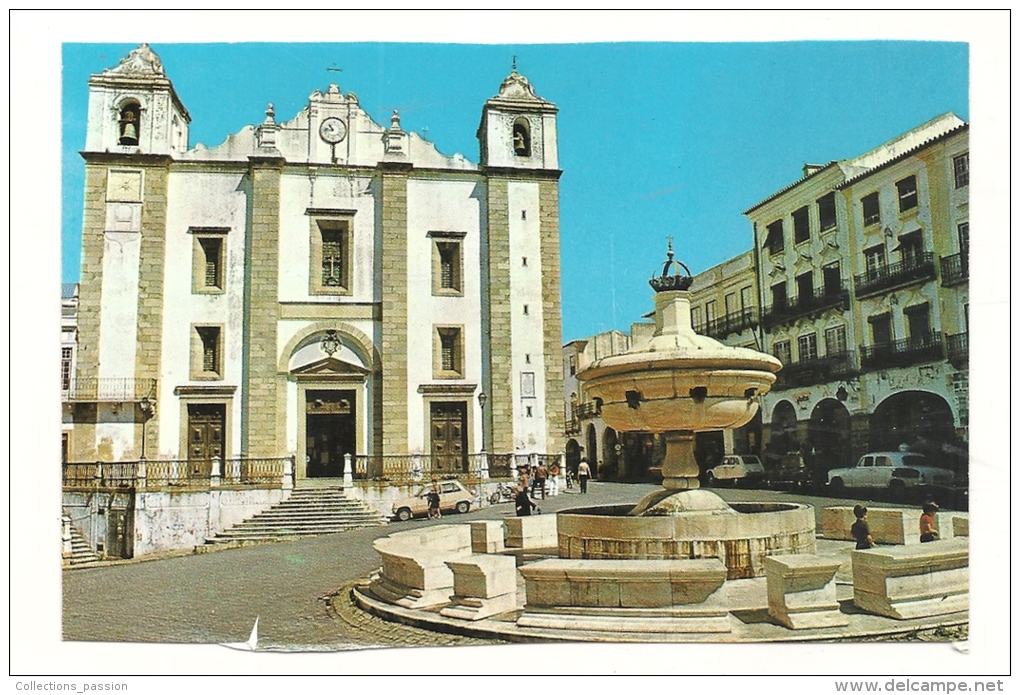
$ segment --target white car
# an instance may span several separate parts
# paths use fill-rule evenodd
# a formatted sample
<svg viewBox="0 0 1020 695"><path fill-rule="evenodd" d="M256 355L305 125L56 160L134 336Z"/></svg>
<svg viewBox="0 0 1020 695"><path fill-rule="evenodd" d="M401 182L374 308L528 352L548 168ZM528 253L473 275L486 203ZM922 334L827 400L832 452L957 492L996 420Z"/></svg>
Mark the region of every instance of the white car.
<svg viewBox="0 0 1020 695"><path fill-rule="evenodd" d="M470 509L475 496L475 492L456 479L446 479L438 483L440 498L440 512L456 511L460 513L467 513ZM426 515L428 511L428 494L432 486L427 485L419 488L412 497L399 499L393 503L392 508L393 516L402 521L406 521L416 516Z"/></svg>
<svg viewBox="0 0 1020 695"><path fill-rule="evenodd" d="M725 482L729 482L735 485L741 482L755 482L764 481L766 474L764 466L757 456L749 455L728 455L723 457L722 462L706 472L706 481L709 486Z"/></svg>
<svg viewBox="0 0 1020 695"><path fill-rule="evenodd" d="M907 451L871 452L862 456L855 467L829 470L827 477L828 484L834 491L846 488L876 488L903 489L925 485L938 485L949 486L953 484L954 478L953 471L930 465L923 455Z"/></svg>

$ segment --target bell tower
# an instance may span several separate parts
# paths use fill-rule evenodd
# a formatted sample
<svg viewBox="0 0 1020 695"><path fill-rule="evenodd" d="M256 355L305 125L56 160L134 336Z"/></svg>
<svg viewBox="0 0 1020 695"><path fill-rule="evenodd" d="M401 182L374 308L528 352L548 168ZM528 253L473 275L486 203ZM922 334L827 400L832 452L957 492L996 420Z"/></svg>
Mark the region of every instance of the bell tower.
<svg viewBox="0 0 1020 695"><path fill-rule="evenodd" d="M562 452L564 427L558 195L559 178L555 104L538 97L528 80L516 71L516 60L510 75L503 80L497 95L485 101L479 131L481 171L485 174L487 222L483 247L483 321L487 328L483 336L483 389L492 405L484 410L486 438L493 452L552 453Z"/></svg>
<svg viewBox="0 0 1020 695"><path fill-rule="evenodd" d="M90 97L85 151L90 152L105 152L125 154L147 154L180 155L187 151L190 117L164 72L160 59L148 45L143 43L117 65L91 77L89 81Z"/></svg>
<svg viewBox="0 0 1020 695"><path fill-rule="evenodd" d="M556 114L558 110L555 105L537 96L527 78L517 73L515 61L511 74L503 80L497 95L486 102L478 132L480 144L480 161L483 167L501 167L554 170L558 169L556 126Z"/></svg>

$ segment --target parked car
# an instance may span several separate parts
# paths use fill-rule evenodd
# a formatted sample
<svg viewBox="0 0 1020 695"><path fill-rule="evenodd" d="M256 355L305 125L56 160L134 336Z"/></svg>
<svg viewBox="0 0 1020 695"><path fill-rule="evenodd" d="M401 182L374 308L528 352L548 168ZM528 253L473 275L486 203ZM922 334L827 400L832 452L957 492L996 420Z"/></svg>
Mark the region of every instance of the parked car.
<svg viewBox="0 0 1020 695"><path fill-rule="evenodd" d="M447 512L455 510L459 513L468 513L475 498L475 493L458 480L453 479L439 481L440 505L440 512ZM428 503L427 496L432 487L431 484L419 488L413 496L396 500L392 506L393 515L403 522L415 516L426 516L428 511Z"/></svg>
<svg viewBox="0 0 1020 695"><path fill-rule="evenodd" d="M766 471L761 461L757 456L749 455L728 455L723 457L722 462L706 472L706 482L709 486L727 483L735 485L743 483L753 484L764 481L766 477Z"/></svg>
<svg viewBox="0 0 1020 695"><path fill-rule="evenodd" d="M803 454L796 452L791 452L779 457L777 461L770 467L765 470L769 488L785 490L799 490L809 487L811 483L811 473Z"/></svg>
<svg viewBox="0 0 1020 695"><path fill-rule="evenodd" d="M923 455L907 451L871 452L862 456L855 467L833 469L828 472L828 484L832 490L837 491L847 488L887 488L894 492L921 486L952 486L954 481L954 473L950 470L931 465Z"/></svg>

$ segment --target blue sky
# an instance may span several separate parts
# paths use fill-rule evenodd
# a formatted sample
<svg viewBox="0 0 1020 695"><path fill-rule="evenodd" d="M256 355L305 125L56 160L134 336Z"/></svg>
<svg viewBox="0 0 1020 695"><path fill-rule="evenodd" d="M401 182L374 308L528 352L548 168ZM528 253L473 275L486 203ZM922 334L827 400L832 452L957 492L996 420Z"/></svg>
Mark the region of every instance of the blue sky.
<svg viewBox="0 0 1020 695"><path fill-rule="evenodd" d="M496 93L516 54L518 70L530 80L539 95L559 106L560 214L564 342L612 328L624 330L652 307L647 280L664 256L666 235L673 235L679 256L696 274L751 247L751 227L741 211L798 178L804 162L819 163L860 154L948 110L968 121L968 45L960 42L858 41L798 41L779 43L615 43L520 45L265 43L203 44L151 43L192 118L191 144L215 145L247 124L261 122L267 103L274 102L278 120L289 120L306 104L308 95L336 80L344 92L354 91L369 114L383 125L394 107L400 110L403 128L424 134L445 154L459 153L478 161L477 128L483 102ZM117 64L136 44L62 44L62 273L65 283L79 278L84 138L89 76Z"/></svg>

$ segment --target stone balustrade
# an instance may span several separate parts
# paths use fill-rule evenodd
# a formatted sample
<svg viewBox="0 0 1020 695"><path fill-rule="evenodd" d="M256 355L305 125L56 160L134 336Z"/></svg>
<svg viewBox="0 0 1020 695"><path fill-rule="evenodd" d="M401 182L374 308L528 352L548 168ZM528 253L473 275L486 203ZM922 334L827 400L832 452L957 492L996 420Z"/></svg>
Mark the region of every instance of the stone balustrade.
<svg viewBox="0 0 1020 695"><path fill-rule="evenodd" d="M682 633L717 633L730 631L726 593L726 566L717 559L695 560L598 560L550 559L523 566L519 570L525 580L527 598L524 612L516 623L522 627L532 627L619 632Z"/></svg>
<svg viewBox="0 0 1020 695"><path fill-rule="evenodd" d="M485 555L473 555L461 560L447 560L446 563L452 572L454 580L451 604L441 609L441 616L470 620L477 620L516 609L517 605L517 571L514 556Z"/></svg>
<svg viewBox="0 0 1020 695"><path fill-rule="evenodd" d="M477 553L500 553L505 549L504 536L504 523L499 520L470 521L472 552Z"/></svg>
<svg viewBox="0 0 1020 695"><path fill-rule="evenodd" d="M454 574L446 563L472 555L471 529L466 524L433 526L424 529L394 533L374 541L373 547L382 557L381 573L371 582L370 589L375 596L385 601L408 608L421 608L448 603L454 591Z"/></svg>
<svg viewBox="0 0 1020 695"><path fill-rule="evenodd" d="M505 544L507 548L531 549L538 548L553 548L558 546L557 514L549 514L520 517L510 517L504 520L506 529L505 538Z"/></svg>
<svg viewBox="0 0 1020 695"><path fill-rule="evenodd" d="M781 624L792 629L803 629L845 626L849 624L848 617L840 612L840 607L836 597L835 574L840 565L839 559L827 559L814 555L801 555L770 556L765 559L768 609L769 614Z"/></svg>
<svg viewBox="0 0 1020 695"><path fill-rule="evenodd" d="M854 602L858 607L869 612L897 619L908 619L966 611L969 606L969 547L967 539L953 538L929 543L856 550L851 553L852 563Z"/></svg>

